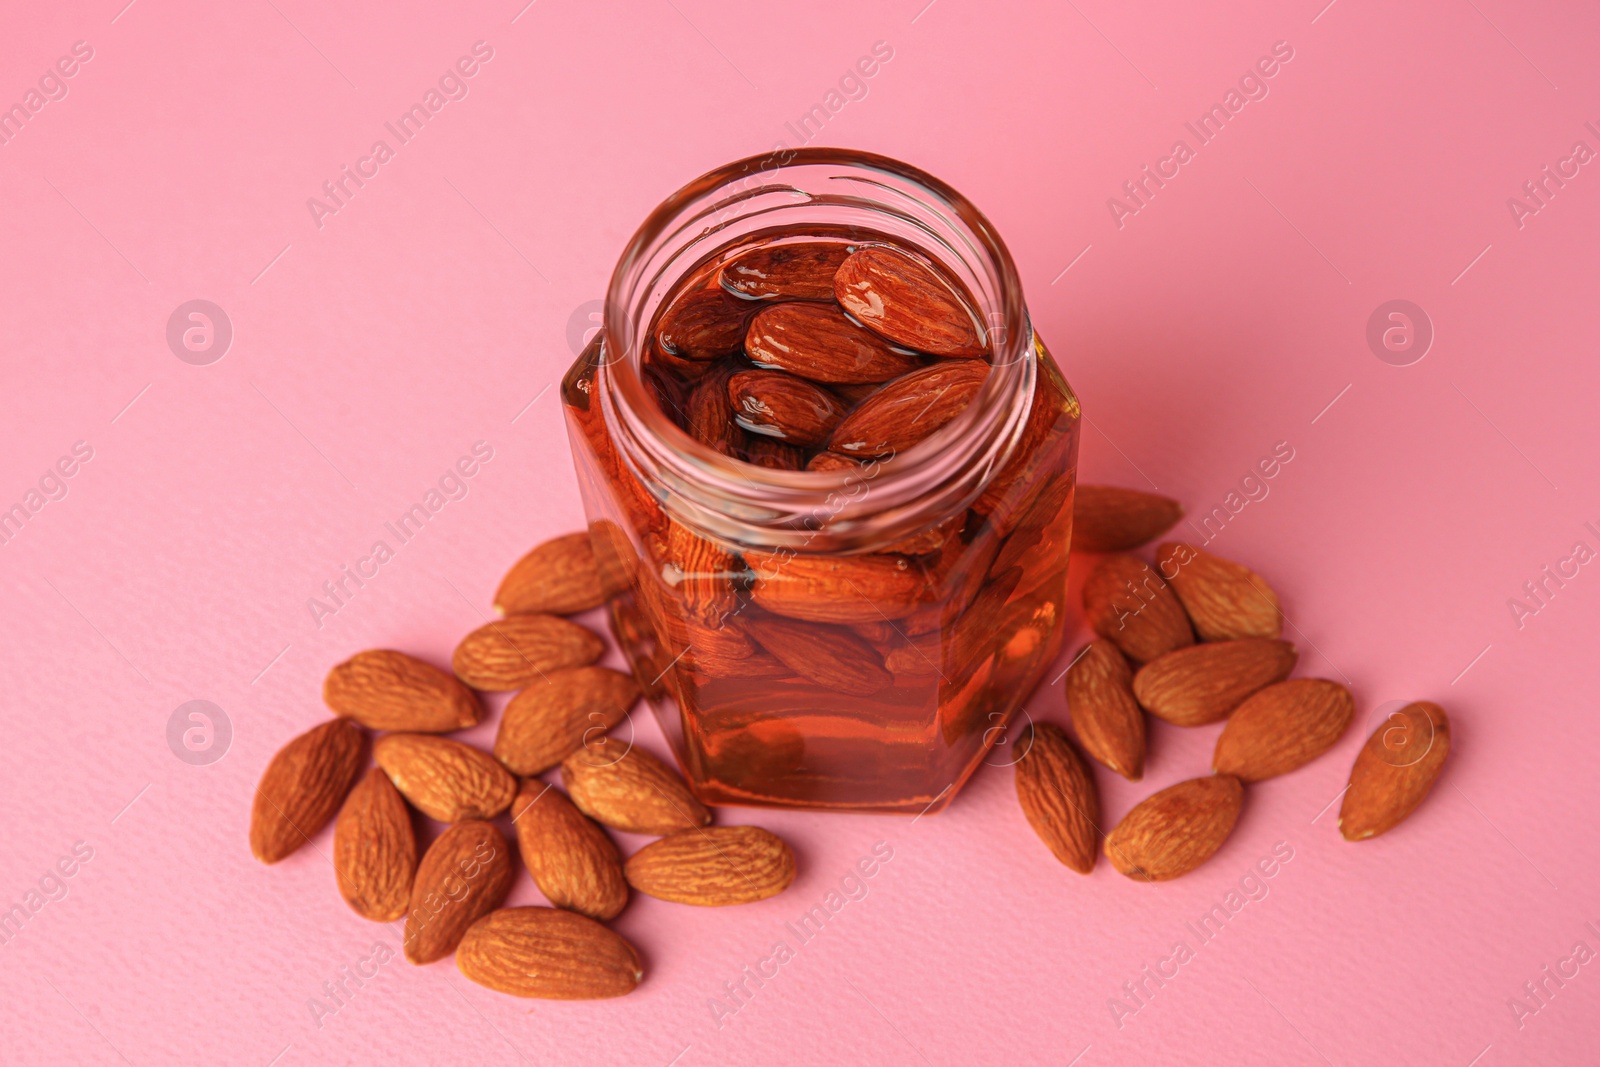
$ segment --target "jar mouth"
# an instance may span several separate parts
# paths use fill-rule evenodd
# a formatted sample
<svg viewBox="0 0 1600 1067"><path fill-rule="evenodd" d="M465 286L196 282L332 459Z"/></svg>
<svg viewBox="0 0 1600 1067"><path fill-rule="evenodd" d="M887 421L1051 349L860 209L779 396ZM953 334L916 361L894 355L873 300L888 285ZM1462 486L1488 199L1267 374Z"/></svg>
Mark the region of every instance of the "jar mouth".
<svg viewBox="0 0 1600 1067"><path fill-rule="evenodd" d="M1014 263L1001 238L980 211L951 187L917 168L880 155L836 148L803 148L750 157L706 173L670 196L647 218L625 248L611 279L605 303L603 349L596 377L620 456L674 519L713 537L756 547L832 551L871 551L942 521L971 504L1019 440L1037 372L1034 341ZM961 281L974 300L993 369L971 403L951 421L901 454L866 463L860 471L791 471L763 467L726 456L689 436L657 405L641 376L643 342L662 302L680 280L714 252L744 236L782 228L859 229L867 240L893 240L924 254Z"/></svg>

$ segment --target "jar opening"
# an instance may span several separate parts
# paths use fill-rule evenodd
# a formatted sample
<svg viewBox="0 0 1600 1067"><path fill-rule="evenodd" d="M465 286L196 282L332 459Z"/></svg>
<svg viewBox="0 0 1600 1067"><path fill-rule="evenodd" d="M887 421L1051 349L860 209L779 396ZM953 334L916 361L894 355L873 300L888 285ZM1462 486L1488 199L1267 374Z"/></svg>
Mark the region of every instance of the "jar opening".
<svg viewBox="0 0 1600 1067"><path fill-rule="evenodd" d="M869 551L950 518L975 499L1018 442L1038 373L1034 342L1014 264L993 226L964 197L930 175L886 157L841 149L807 148L742 160L706 174L672 195L648 217L622 253L605 302L603 352L597 372L598 391L622 459L676 520L703 534L754 547L836 552ZM968 292L985 335L992 370L969 406L943 427L898 455L868 462L858 471L789 471L756 466L722 454L687 435L658 406L640 375L647 334L663 302L679 282L728 247L775 235L854 235L864 241L886 241L931 260Z"/></svg>

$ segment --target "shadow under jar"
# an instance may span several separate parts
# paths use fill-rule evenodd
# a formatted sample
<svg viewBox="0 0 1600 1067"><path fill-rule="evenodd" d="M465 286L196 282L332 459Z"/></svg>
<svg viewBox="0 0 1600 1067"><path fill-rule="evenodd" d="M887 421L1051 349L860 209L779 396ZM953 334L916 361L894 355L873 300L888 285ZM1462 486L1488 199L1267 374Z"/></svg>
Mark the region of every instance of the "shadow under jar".
<svg viewBox="0 0 1600 1067"><path fill-rule="evenodd" d="M1011 257L987 220L954 190L921 171L883 157L834 149L808 149L731 164L684 187L649 217L623 253L609 287L602 328L563 379L563 398L587 515L615 632L696 794L707 803L918 813L947 806L1056 656L1062 639L1079 423L1078 401L1030 325Z"/></svg>

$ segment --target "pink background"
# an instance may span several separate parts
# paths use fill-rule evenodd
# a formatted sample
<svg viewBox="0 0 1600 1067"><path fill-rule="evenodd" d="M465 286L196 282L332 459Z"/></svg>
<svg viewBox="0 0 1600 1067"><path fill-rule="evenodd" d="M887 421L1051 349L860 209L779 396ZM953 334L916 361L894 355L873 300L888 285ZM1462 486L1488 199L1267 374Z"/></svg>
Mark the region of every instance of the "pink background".
<svg viewBox="0 0 1600 1067"><path fill-rule="evenodd" d="M1600 174L1589 164L1520 228L1506 202L1581 140L1600 150L1600 12L1591 4L1456 0L999 5L957 0L759 5L680 0L405 3L351 10L303 1L14 4L0 48L0 104L18 100L80 39L94 55L0 152L1 264L0 506L19 502L79 440L94 454L0 551L0 683L9 730L0 753L0 904L20 903L77 840L94 855L0 952L5 1063L709 1063L1592 1064L1600 1037L1600 962L1581 967L1536 1015L1508 1004L1580 942L1600 951L1596 684L1600 567L1585 566L1519 627L1507 602L1581 540L1600 550L1600 460L1594 423ZM794 841L803 873L785 895L754 906L708 911L637 898L617 924L646 957L646 983L621 1002L520 1002L395 958L319 1027L307 1002L396 931L357 919L334 892L327 838L271 870L246 850L249 798L266 760L285 740L321 719L320 678L354 650L388 645L444 661L518 553L582 520L555 389L624 241L650 208L689 178L733 158L766 151L880 39L894 54L815 139L901 157L950 181L988 213L1015 253L1035 320L1085 401L1085 479L1161 489L1205 513L1281 440L1295 456L1211 545L1258 568L1281 591L1306 673L1350 681L1359 722L1327 758L1257 789L1226 848L1193 877L1155 887L1059 867L1023 822L1008 769L985 768L948 813L919 820L737 811ZM1331 809L1370 719L1387 700L1436 699L1453 715L1457 749L1432 797L1402 829L1362 846L1338 838ZM480 439L495 457L357 596L317 627L306 604ZM1120 229L1106 205L1279 40L1294 50L1269 87ZM305 204L480 39L494 57L320 230ZM1108 822L1156 788L1205 771L1216 730L1158 730L1143 784L1099 774ZM1425 308L1438 336L1420 363L1392 367L1367 348L1368 315L1395 297ZM209 367L180 362L164 339L168 316L191 298L220 304L236 330L229 352ZM221 760L191 766L168 749L168 717L192 698L219 704L235 732ZM803 948L785 931L882 840L894 858ZM1294 855L1210 944L1187 930L1282 841ZM720 1029L708 1003L782 939L798 954ZM1107 1003L1182 940L1195 955L1138 1013L1116 1018ZM1027 705L1036 718L1066 721L1059 683ZM662 751L653 721L636 715L641 744ZM514 901L540 900L521 874Z"/></svg>

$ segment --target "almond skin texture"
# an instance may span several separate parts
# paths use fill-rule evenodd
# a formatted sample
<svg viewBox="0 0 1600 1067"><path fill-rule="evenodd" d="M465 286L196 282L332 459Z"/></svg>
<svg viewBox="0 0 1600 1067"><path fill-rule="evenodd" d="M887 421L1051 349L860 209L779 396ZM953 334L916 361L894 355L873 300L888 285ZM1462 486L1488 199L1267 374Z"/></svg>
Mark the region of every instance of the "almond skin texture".
<svg viewBox="0 0 1600 1067"><path fill-rule="evenodd" d="M457 950L456 963L463 976L491 990L519 997L564 1000L589 1000L622 996L632 991L644 976L637 952L619 935L590 918L552 908L527 906L495 910L482 917L466 931Z"/></svg>
<svg viewBox="0 0 1600 1067"><path fill-rule="evenodd" d="M1248 568L1182 542L1164 543L1157 550L1157 570L1165 577L1183 605L1199 637L1205 641L1220 641L1248 637L1278 638L1281 634L1281 609L1276 594L1257 574Z"/></svg>
<svg viewBox="0 0 1600 1067"><path fill-rule="evenodd" d="M680 297L659 317L655 336L657 342L666 352L684 359L699 361L713 360L737 352L742 344L749 318L756 305L735 297L719 286L690 292Z"/></svg>
<svg viewBox="0 0 1600 1067"><path fill-rule="evenodd" d="M1157 717L1178 726L1201 726L1224 719L1249 695L1288 676L1298 658L1294 646L1281 640L1249 638L1232 641L1201 644L1169 653L1140 668L1133 678L1133 690L1141 706Z"/></svg>
<svg viewBox="0 0 1600 1067"><path fill-rule="evenodd" d="M638 748L627 749L622 756L614 753L623 750L623 743L610 738L602 745L585 746L562 762L562 780L572 801L584 814L613 829L642 834L663 835L708 825L712 816L689 791L683 780L660 760Z"/></svg>
<svg viewBox="0 0 1600 1067"><path fill-rule="evenodd" d="M740 254L723 265L719 273L719 283L726 290L745 299L762 300L783 297L800 300L832 301L834 297L834 274L851 251L844 242L804 242L759 247Z"/></svg>
<svg viewBox="0 0 1600 1067"><path fill-rule="evenodd" d="M1131 660L1138 663L1149 662L1164 654L1194 644L1193 632L1182 606L1170 588L1152 568L1142 560L1129 555L1111 555L1102 560L1090 574L1081 592L1086 619L1095 633L1112 641Z"/></svg>
<svg viewBox="0 0 1600 1067"><path fill-rule="evenodd" d="M378 739L374 746L374 758L405 798L422 813L440 822L453 823L466 819L490 819L507 809L516 792L516 779L502 766L483 751L457 741L420 734L389 734Z"/></svg>
<svg viewBox="0 0 1600 1067"><path fill-rule="evenodd" d="M885 555L834 556L788 556L748 551L743 555L755 578L751 595L758 605L775 614L804 621L847 624L867 619L899 619L919 609L930 590L925 572L904 557Z"/></svg>
<svg viewBox="0 0 1600 1067"><path fill-rule="evenodd" d="M898 346L942 356L975 357L987 354L983 339L965 303L947 283L923 263L895 249L879 246L861 249L844 260L834 276L834 294L840 305L856 320Z"/></svg>
<svg viewBox="0 0 1600 1067"><path fill-rule="evenodd" d="M805 469L807 463L805 450L796 447L768 437L757 436L745 442L745 462L770 469L795 471Z"/></svg>
<svg viewBox="0 0 1600 1067"><path fill-rule="evenodd" d="M1183 781L1157 793L1136 805L1106 837L1103 851L1121 874L1137 881L1164 881L1179 877L1199 867L1219 849L1233 829L1242 805L1243 789L1239 780L1225 774Z"/></svg>
<svg viewBox="0 0 1600 1067"><path fill-rule="evenodd" d="M948 360L906 374L875 391L839 422L825 444L829 451L854 457L883 457L901 453L935 432L962 412L981 389L991 367L986 362L973 360Z"/></svg>
<svg viewBox="0 0 1600 1067"><path fill-rule="evenodd" d="M494 746L494 755L514 772L525 776L539 774L553 767L582 747L587 736L598 735L620 723L639 698L639 689L633 677L605 667L591 666L555 672L514 696L504 710Z"/></svg>
<svg viewBox="0 0 1600 1067"><path fill-rule="evenodd" d="M793 882L797 872L794 853L781 838L754 825L682 830L649 844L630 857L624 866L628 883L639 891L663 900L703 906L723 906L755 902L779 894Z"/></svg>
<svg viewBox="0 0 1600 1067"><path fill-rule="evenodd" d="M452 666L460 680L479 691L502 691L529 686L549 672L593 663L604 650L603 640L588 629L555 616L539 614L520 614L491 622L469 633L456 648L452 658Z"/></svg>
<svg viewBox="0 0 1600 1067"><path fill-rule="evenodd" d="M516 563L503 579L495 595L494 606L504 615L531 613L571 615L597 607L605 601L589 533L579 532L552 539L537 546Z"/></svg>
<svg viewBox="0 0 1600 1067"><path fill-rule="evenodd" d="M374 730L440 733L468 728L480 722L483 712L476 696L452 675L404 653L388 650L364 651L332 669L324 680L323 698L330 710Z"/></svg>
<svg viewBox="0 0 1600 1067"><path fill-rule="evenodd" d="M877 692L893 684L893 677L885 668L876 650L860 637L818 625L772 618L750 618L744 627L765 649L797 674L826 687L847 693L868 694Z"/></svg>
<svg viewBox="0 0 1600 1067"><path fill-rule="evenodd" d="M468 820L449 827L430 845L418 868L405 925L404 950L411 963L426 964L447 956L454 950L465 932L478 918L500 906L514 881L509 845L498 829L486 821Z"/></svg>
<svg viewBox="0 0 1600 1067"><path fill-rule="evenodd" d="M734 420L734 410L729 391L729 382L736 370L731 364L720 363L698 382L690 393L685 406L686 432L698 442L724 455L735 457L741 453L745 439L744 431Z"/></svg>
<svg viewBox="0 0 1600 1067"><path fill-rule="evenodd" d="M1098 552L1125 552L1145 544L1171 529L1183 517L1183 508L1178 502L1164 496L1118 487L1079 484L1074 509L1073 550Z"/></svg>
<svg viewBox="0 0 1600 1067"><path fill-rule="evenodd" d="M335 719L322 724L291 740L274 756L262 776L254 797L250 834L251 849L256 858L270 865L293 853L319 831L338 810L361 768L364 734L360 727L347 719Z"/></svg>
<svg viewBox="0 0 1600 1067"><path fill-rule="evenodd" d="M351 792L339 814L334 833L334 867L339 892L356 913L374 922L394 922L406 914L419 857L410 812L401 796L382 769L373 766Z"/></svg>
<svg viewBox="0 0 1600 1067"><path fill-rule="evenodd" d="M1427 797L1451 749L1451 730L1444 709L1430 702L1415 702L1396 712L1373 732L1356 758L1341 808L1339 826L1342 836L1351 842L1380 835L1402 822Z"/></svg>
<svg viewBox="0 0 1600 1067"><path fill-rule="evenodd" d="M788 372L814 382L852 384L887 382L917 369L918 361L911 355L898 351L873 333L855 324L832 305L788 303L762 310L752 321L744 343L747 356L759 366Z"/></svg>
<svg viewBox="0 0 1600 1067"><path fill-rule="evenodd" d="M1097 860L1098 825L1100 818L1098 793L1090 769L1060 727L1040 721L1031 725L1031 739L1024 738L1025 754L1016 762L1015 785L1020 806L1034 831L1061 863L1081 874L1090 874Z"/></svg>
<svg viewBox="0 0 1600 1067"><path fill-rule="evenodd" d="M1146 722L1132 688L1132 671L1123 655L1111 642L1102 639L1090 643L1074 662L1067 673L1065 691L1068 708L1080 743L1089 755L1110 769L1134 782L1142 778L1146 753Z"/></svg>
<svg viewBox="0 0 1600 1067"><path fill-rule="evenodd" d="M823 444L844 416L846 409L840 400L825 389L802 378L776 370L750 370L732 374L728 384L730 402L734 417L740 427L752 433L772 437L798 447L813 448Z"/></svg>
<svg viewBox="0 0 1600 1067"><path fill-rule="evenodd" d="M1217 742L1213 763L1215 771L1234 776L1247 783L1265 780L1299 768L1331 748L1346 731L1354 715L1354 700L1346 687L1324 679L1293 679L1268 686L1245 699L1230 716Z"/></svg>
<svg viewBox="0 0 1600 1067"><path fill-rule="evenodd" d="M533 780L525 782L511 808L522 860L540 890L551 903L602 921L612 919L623 910L629 895L617 847L600 827L583 815L560 790Z"/></svg>

